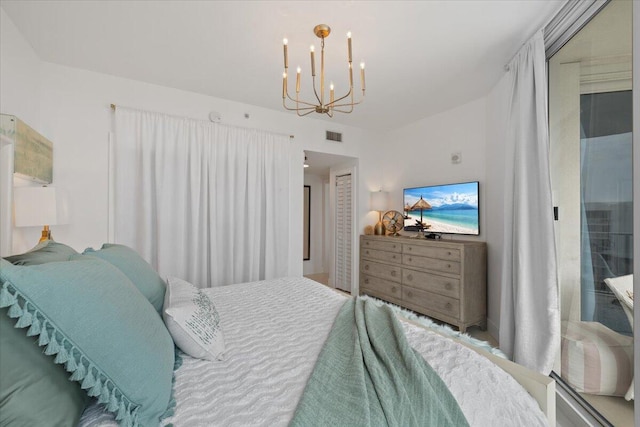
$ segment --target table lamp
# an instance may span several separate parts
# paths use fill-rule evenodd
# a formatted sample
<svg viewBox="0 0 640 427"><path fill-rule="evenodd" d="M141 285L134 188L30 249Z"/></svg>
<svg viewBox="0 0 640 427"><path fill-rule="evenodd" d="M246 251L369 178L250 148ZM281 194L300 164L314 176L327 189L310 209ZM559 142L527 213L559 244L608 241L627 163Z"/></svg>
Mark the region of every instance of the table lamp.
<svg viewBox="0 0 640 427"><path fill-rule="evenodd" d="M50 225L56 225L58 220L55 188L44 186L42 187L14 187L14 223L16 227L43 226L40 242L51 239Z"/></svg>
<svg viewBox="0 0 640 427"><path fill-rule="evenodd" d="M381 190L376 192L371 192L370 199L370 206L371 210L378 211L379 215L379 219L377 223L374 228L374 235L385 235L386 231L384 226L381 220L382 211L385 211L387 208L387 203L388 193Z"/></svg>

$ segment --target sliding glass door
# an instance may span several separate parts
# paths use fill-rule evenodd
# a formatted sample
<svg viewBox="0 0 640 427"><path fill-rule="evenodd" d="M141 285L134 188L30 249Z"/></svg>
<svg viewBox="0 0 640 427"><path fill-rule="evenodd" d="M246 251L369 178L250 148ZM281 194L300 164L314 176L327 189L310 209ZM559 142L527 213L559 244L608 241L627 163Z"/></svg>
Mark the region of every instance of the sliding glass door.
<svg viewBox="0 0 640 427"><path fill-rule="evenodd" d="M628 389L633 380L633 344L632 313L633 299L623 286L633 270L632 93L632 2L614 0L606 6L561 49L549 61L549 106L553 197L556 215L556 240L558 257L562 328L561 354L555 370L562 379L615 425L633 425L633 403Z"/></svg>

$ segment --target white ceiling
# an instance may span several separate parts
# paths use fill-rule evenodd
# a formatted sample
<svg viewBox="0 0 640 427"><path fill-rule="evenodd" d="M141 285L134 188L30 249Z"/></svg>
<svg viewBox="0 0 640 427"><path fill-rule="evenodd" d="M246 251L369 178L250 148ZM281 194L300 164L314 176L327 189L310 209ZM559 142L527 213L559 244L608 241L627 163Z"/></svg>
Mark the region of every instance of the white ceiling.
<svg viewBox="0 0 640 427"><path fill-rule="evenodd" d="M352 157L319 152L311 151L305 151L306 160L309 167L304 169L305 174L317 175L323 177L328 178L330 174L330 168L350 161L355 160Z"/></svg>
<svg viewBox="0 0 640 427"><path fill-rule="evenodd" d="M327 24L333 29L325 44L328 78L336 83L336 92L346 91L347 77L347 31L353 32L353 63L366 62L366 101L351 114L335 116L332 120L345 124L376 130L393 129L485 95L504 73L503 67L523 43L562 6L563 0L432 1L69 1L0 1L1 6L43 60L51 62L181 89L281 111L282 70L283 66L282 39L288 37L290 75L298 64L303 68L302 96L309 95L309 45L314 44L319 52L319 41L311 31L316 24Z"/></svg>

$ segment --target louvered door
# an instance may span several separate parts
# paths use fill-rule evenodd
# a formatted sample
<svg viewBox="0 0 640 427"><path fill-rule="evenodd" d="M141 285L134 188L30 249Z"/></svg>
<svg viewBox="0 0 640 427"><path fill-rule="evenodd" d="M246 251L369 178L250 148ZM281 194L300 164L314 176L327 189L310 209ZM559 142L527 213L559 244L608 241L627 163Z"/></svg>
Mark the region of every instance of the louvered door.
<svg viewBox="0 0 640 427"><path fill-rule="evenodd" d="M352 179L351 174L336 176L336 204L335 253L335 287L344 291L351 292L351 287L352 273L351 275L352 263L351 261L352 253Z"/></svg>

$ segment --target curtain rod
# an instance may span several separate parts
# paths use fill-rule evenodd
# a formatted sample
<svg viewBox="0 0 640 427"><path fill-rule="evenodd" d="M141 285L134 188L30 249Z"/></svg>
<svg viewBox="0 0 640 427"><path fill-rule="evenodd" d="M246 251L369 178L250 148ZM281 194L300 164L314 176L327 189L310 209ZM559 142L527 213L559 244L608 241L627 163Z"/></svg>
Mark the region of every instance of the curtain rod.
<svg viewBox="0 0 640 427"><path fill-rule="evenodd" d="M110 104L110 107L112 111L115 111L117 107L116 104L112 104L114 103ZM295 135L290 134L288 135L290 139L294 139L295 137ZM162 114L164 114L163 112ZM276 133L275 131L274 133Z"/></svg>

